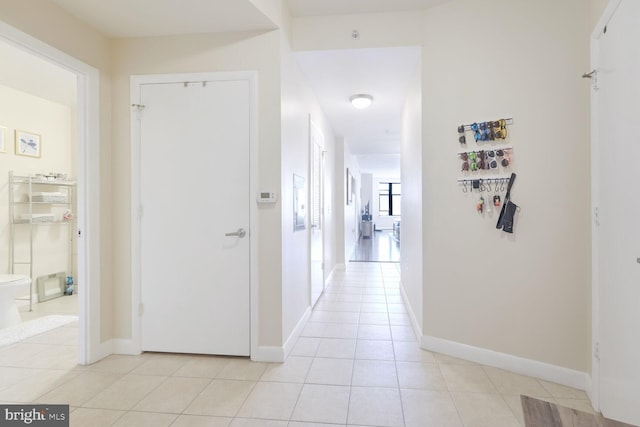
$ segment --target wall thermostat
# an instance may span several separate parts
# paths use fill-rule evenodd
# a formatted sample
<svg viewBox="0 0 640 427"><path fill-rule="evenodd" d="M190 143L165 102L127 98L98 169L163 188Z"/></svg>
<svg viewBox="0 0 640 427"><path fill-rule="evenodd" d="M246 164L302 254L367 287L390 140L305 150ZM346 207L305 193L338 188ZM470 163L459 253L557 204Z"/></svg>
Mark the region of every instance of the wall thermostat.
<svg viewBox="0 0 640 427"><path fill-rule="evenodd" d="M275 192L260 192L258 193L257 202L260 203L275 203L276 201L276 196Z"/></svg>

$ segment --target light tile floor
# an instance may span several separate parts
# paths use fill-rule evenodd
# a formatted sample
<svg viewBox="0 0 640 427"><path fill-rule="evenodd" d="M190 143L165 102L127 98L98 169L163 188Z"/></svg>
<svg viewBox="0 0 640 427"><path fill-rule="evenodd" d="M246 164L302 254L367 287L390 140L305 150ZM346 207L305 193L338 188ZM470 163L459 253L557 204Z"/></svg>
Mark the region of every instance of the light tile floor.
<svg viewBox="0 0 640 427"><path fill-rule="evenodd" d="M62 403L71 404L71 426L169 426L280 427L347 426L490 427L524 426L519 394L525 394L584 411L593 412L583 391L421 350L414 335L400 295L398 264L350 263L347 270L336 274L331 285L321 298L288 359L282 364L255 363L243 358L146 353L139 356L114 355L90 366L76 366L77 346L68 336L78 325L69 325L40 335L18 344L0 349L0 401L7 403Z"/></svg>

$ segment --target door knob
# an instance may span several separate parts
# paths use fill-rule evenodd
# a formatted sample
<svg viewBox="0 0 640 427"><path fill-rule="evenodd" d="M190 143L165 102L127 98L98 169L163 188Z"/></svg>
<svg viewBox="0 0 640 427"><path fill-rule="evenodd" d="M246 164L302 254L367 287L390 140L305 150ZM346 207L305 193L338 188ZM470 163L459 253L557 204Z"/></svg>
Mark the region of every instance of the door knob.
<svg viewBox="0 0 640 427"><path fill-rule="evenodd" d="M242 228L240 228L235 232L226 233L225 236L236 236L242 238L244 238L246 235L246 231Z"/></svg>

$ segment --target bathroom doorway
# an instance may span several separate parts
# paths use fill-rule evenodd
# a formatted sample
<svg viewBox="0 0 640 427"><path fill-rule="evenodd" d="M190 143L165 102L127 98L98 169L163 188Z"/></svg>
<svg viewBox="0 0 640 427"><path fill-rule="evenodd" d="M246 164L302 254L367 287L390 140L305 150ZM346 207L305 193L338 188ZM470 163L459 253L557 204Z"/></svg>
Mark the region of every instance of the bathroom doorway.
<svg viewBox="0 0 640 427"><path fill-rule="evenodd" d="M47 84L35 75L40 71L39 67L21 69L19 73L2 74L2 85L15 92L26 92L28 96L44 99L44 103L57 103L68 109L69 122L66 136L71 140L68 150L67 168L75 164L75 173L63 172L60 164L56 170L39 170L45 164L37 162L54 148L54 142L46 137L50 131L38 133L36 129L31 129L28 123L17 118L10 124L0 123L6 129L5 152L1 154L4 158L19 157L18 162L9 167L9 161L3 162L0 172L0 177L8 182L9 170L14 169L22 175L29 175L59 173L75 178L75 211L70 212L74 219L71 232L75 249L72 254L75 273L74 281L81 286L74 292L76 300L74 305L70 299L64 311L75 311L77 316L76 329L73 333L76 341L75 361L84 364L99 360L108 352L100 338L99 296L100 292L100 241L99 237L100 223L100 174L98 105L99 101L99 75L96 69L0 21L0 44L8 49L12 49L32 64L36 63L62 74L66 73L75 88L75 105L66 105L61 99L60 87L49 87L48 91L57 95L43 96L43 93L33 93L37 89L41 90ZM15 131L24 131L39 135L42 150L38 158L21 157L15 154ZM5 216L0 238L8 240L8 193L0 195L0 204L6 207L2 210ZM50 303L46 310L57 311L63 307L53 308ZM2 268L7 273L10 268L7 261ZM3 259L8 260L8 253L0 253ZM56 234L50 230L40 234ZM48 98L58 96L55 102ZM9 85L12 74L15 80ZM8 244L3 246L3 250L7 251ZM36 281L34 288L37 293L37 276Z"/></svg>

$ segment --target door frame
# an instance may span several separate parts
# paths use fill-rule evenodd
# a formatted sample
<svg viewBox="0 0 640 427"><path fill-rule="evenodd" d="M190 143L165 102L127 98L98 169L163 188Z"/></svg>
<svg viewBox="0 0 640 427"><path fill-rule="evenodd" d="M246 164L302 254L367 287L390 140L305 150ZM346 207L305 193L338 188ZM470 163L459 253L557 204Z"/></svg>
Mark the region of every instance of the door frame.
<svg viewBox="0 0 640 427"><path fill-rule="evenodd" d="M258 175L253 172L258 170L257 120L257 72L253 71L229 72L179 73L144 75L131 75L130 80L131 122L131 255L132 262L131 271L132 295L131 293L132 346L129 350L133 355L142 353L141 334L141 312L142 306L141 295L142 291L141 270L142 249L141 244L141 168L142 156L140 144L141 130L139 114L145 114L138 109L142 85L191 82L196 81L216 81L245 80L249 83L250 93L250 157L249 161L250 171L248 202L250 207L250 224L248 236L250 240L250 356L258 354L258 291L259 287L258 266L258 210L257 203L253 196L258 194Z"/></svg>
<svg viewBox="0 0 640 427"><path fill-rule="evenodd" d="M101 313L100 306L101 284L101 253L100 249L101 231L100 134L99 105L100 74L97 69L40 40L5 23L0 20L0 39L24 52L63 68L76 75L77 79L77 177L77 250L78 278L78 316L79 320L78 351L78 362L83 365L93 363L112 353L112 343L108 340L101 343Z"/></svg>
<svg viewBox="0 0 640 427"><path fill-rule="evenodd" d="M321 266L322 274L322 291L320 295L323 294L326 288L326 274L325 267L326 263L325 252L325 244L326 242L325 231L325 159L326 147L322 130L318 124L313 120L310 113L308 117L309 163L309 168L308 175L310 178L309 199L308 204L311 207L310 212L310 219L314 215L311 211L313 207L311 202L313 197L313 190L312 186L314 181L313 164L314 141L313 137L314 129L322 136L322 141L320 145L320 157L319 161L320 173L320 191L319 189L320 205L319 219L320 225L320 237L322 248L322 262ZM310 224L309 231L309 245L308 249L309 253L309 305L313 308L316 302L313 301L313 294L312 290L313 286L312 268L313 224Z"/></svg>
<svg viewBox="0 0 640 427"><path fill-rule="evenodd" d="M599 130L598 90L594 89L592 81L591 95L591 208L592 263L591 276L592 317L591 366L591 384L586 388L594 409L600 412L600 373L599 358L600 324L600 303L599 258L600 254L598 209L600 205L599 195L600 191L601 173L598 160L600 151ZM595 76L596 80L599 67L599 42L604 29L623 0L610 0L606 8L590 36L591 70L596 70Z"/></svg>

